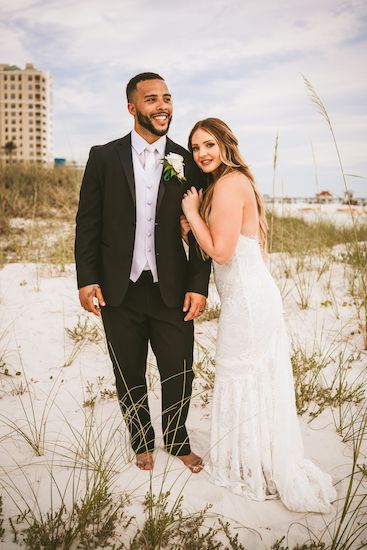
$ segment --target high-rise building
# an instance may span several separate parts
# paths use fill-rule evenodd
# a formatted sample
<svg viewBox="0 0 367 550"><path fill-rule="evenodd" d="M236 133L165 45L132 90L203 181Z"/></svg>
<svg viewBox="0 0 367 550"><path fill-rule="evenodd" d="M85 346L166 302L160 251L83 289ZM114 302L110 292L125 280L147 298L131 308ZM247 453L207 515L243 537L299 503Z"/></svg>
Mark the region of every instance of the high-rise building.
<svg viewBox="0 0 367 550"><path fill-rule="evenodd" d="M49 73L38 70L28 62L24 70L14 65L0 64L0 162L10 163L10 161L25 162L50 163L53 159L52 92L52 80Z"/></svg>

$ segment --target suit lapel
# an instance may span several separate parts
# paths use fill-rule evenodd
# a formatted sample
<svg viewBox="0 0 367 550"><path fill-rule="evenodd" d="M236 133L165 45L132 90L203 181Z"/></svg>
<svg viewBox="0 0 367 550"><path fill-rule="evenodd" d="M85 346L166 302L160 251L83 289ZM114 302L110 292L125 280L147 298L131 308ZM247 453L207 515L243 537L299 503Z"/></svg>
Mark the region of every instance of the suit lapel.
<svg viewBox="0 0 367 550"><path fill-rule="evenodd" d="M156 214L157 215L161 205L166 189L167 182L165 181L163 176L164 172L162 169L162 172L159 186L157 199ZM170 152L174 152L174 143L167 137L166 145L165 150L164 156L167 156Z"/></svg>
<svg viewBox="0 0 367 550"><path fill-rule="evenodd" d="M122 167L126 177L134 203L135 205L136 203L135 180L134 176L132 156L131 143L131 133L122 138L118 145L118 152Z"/></svg>
<svg viewBox="0 0 367 550"><path fill-rule="evenodd" d="M133 166L131 144L131 133L130 133L121 139L118 145L118 152L123 171L125 174L130 191L135 205L136 205L136 199L135 182ZM166 189L167 182L164 181L163 174L163 169L162 172L158 192L156 210L156 214L157 214L161 206ZM175 152L174 142L167 138L164 156L171 152Z"/></svg>

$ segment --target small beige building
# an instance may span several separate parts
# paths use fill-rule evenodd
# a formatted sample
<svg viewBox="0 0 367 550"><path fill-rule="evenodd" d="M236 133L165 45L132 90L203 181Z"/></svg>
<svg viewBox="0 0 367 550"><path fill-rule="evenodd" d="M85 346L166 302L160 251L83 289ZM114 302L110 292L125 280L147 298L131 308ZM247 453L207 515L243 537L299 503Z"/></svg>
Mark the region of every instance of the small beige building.
<svg viewBox="0 0 367 550"><path fill-rule="evenodd" d="M0 162L8 163L13 161L24 162L51 163L53 159L53 128L52 97L52 80L50 74L44 71L38 70L28 62L24 70L14 65L0 64Z"/></svg>

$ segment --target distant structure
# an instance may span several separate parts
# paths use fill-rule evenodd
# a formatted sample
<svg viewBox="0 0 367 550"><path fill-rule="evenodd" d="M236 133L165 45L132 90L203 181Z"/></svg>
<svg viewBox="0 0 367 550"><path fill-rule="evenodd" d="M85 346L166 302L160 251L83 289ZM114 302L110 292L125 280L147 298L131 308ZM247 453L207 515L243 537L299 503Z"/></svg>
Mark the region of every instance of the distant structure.
<svg viewBox="0 0 367 550"><path fill-rule="evenodd" d="M317 193L313 196L301 197L277 196L273 197L268 194L263 194L262 196L264 201L267 206L271 204L290 204L295 203L302 204L300 203L309 204L339 204L357 206L367 206L367 197L353 198L353 191L344 191L344 198L334 193L334 195L328 191L321 191L323 192Z"/></svg>
<svg viewBox="0 0 367 550"><path fill-rule="evenodd" d="M24 70L14 65L0 64L0 162L4 163L17 162L30 162L46 164L53 162L53 124L52 101L52 80L49 73L36 69L31 63L27 63Z"/></svg>
<svg viewBox="0 0 367 550"><path fill-rule="evenodd" d="M58 158L54 158L54 166L56 167L65 166L66 164L66 158L60 157L56 157Z"/></svg>
<svg viewBox="0 0 367 550"><path fill-rule="evenodd" d="M319 203L329 203L333 202L333 198L332 194L328 191L322 191L316 194L316 201Z"/></svg>
<svg viewBox="0 0 367 550"><path fill-rule="evenodd" d="M349 190L348 190L344 192L344 197L342 202L343 204L352 205L357 205L360 203L358 199L353 198L353 191Z"/></svg>

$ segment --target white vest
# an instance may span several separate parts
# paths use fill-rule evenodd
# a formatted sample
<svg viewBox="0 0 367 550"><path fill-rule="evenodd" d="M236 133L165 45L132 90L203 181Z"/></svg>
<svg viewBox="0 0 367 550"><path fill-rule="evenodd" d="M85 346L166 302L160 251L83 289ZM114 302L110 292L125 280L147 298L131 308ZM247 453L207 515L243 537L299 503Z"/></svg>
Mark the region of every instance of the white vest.
<svg viewBox="0 0 367 550"><path fill-rule="evenodd" d="M144 169L137 153L134 149L132 154L135 183L136 207L136 226L134 248L130 278L134 283L138 279L143 270L147 269L151 270L154 282L158 282L158 277L155 250L155 218L157 198L158 192L163 166L159 161L159 152L155 152L157 161L154 169L149 173Z"/></svg>

